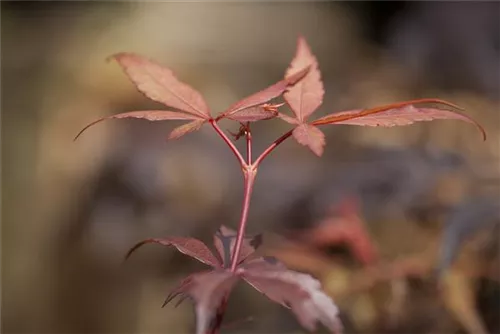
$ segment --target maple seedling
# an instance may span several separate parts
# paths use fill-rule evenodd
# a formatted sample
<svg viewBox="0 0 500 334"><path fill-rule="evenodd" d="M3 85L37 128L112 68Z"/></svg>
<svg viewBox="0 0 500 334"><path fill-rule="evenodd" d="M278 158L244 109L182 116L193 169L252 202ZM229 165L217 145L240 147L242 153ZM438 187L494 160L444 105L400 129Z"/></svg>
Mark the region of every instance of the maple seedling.
<svg viewBox="0 0 500 334"><path fill-rule="evenodd" d="M117 118L139 118L151 121L184 120L188 122L174 129L168 139L175 139L197 130L206 124L210 125L231 150L241 166L244 180L244 195L241 217L237 232L222 226L214 236L217 255L213 254L201 241L191 238L172 237L145 240L133 247L128 255L145 243L155 243L175 247L181 252L211 266L211 270L192 274L182 281L167 299L166 304L178 295L183 301L188 296L195 302L197 334L214 333L219 331L229 295L235 283L242 279L272 300L292 310L298 320L307 330L314 331L318 320L334 334L342 331L337 308L329 296L324 293L319 282L309 275L290 270L275 259L255 255L254 251L259 245L258 239L244 238L251 196L258 169L263 160L287 138L292 137L320 157L325 147L325 136L318 126L332 124L379 126L407 125L419 121L428 121L436 119L456 119L475 124L485 138L485 132L479 124L469 117L458 112L460 108L453 104L439 99L423 99L401 102L378 107L333 113L312 121L308 119L322 104L324 92L317 60L303 37L299 37L295 55L282 80L235 103L223 112L214 117L201 94L190 86L180 81L171 70L141 56L129 53L120 53L110 57L116 60L140 92L150 99L168 106L173 110L154 110L126 112L99 119L83 128L75 139L91 126L103 120ZM279 137L254 160L253 156L251 122L280 118L295 127ZM223 118L241 123L239 132L234 135L235 140L244 137L246 141L246 154L242 154L218 124ZM286 104L291 109L293 116L286 115L278 110ZM284 97L284 102L274 103L270 101Z"/></svg>

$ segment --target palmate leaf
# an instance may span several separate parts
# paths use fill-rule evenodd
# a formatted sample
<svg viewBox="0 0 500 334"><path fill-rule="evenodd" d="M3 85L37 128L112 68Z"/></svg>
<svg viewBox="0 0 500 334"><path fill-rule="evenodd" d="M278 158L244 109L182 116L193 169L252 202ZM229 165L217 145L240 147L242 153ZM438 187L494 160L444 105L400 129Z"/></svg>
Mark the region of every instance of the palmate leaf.
<svg viewBox="0 0 500 334"><path fill-rule="evenodd" d="M213 267L213 269L192 274L183 279L177 287L167 296L163 306L171 302L174 298L179 297L178 305L187 298L191 299L195 304L197 334L209 334L217 332L220 326L229 296L236 283L242 279L277 303L289 308L293 311L302 325L309 330L315 330L317 321L322 323L334 333L339 333L342 327L338 318L338 311L332 300L322 291L319 282L308 275L288 270L282 263L271 257L260 257L252 256L263 240L260 234L251 238L245 238L242 247L239 263L234 272L228 269L230 262L230 254L235 247L236 232L222 225L214 236L214 243L221 259L216 258L210 250L201 241L192 238L172 237L157 239L147 239L135 245L127 254L127 258L138 248L147 243L155 243L176 247L179 251Z"/></svg>
<svg viewBox="0 0 500 334"><path fill-rule="evenodd" d="M308 65L310 69L304 78L284 93L284 97L293 112L294 118L279 112L278 117L291 124L296 126L292 133L294 138L301 144L308 147L318 156L322 155L325 143L324 136L315 126L329 124L342 124L368 126L386 126L386 127L407 125L421 121L429 121L439 119L455 119L465 121L476 125L485 140L486 134L482 126L468 116L462 114L454 109L461 109L455 105L439 99L424 99L401 102L373 108L347 111L331 114L311 122L306 119L321 105L324 93L323 87L317 61L303 37L299 37L296 54L285 76L289 75L298 69ZM447 109L416 106L426 103L433 103L449 108Z"/></svg>
<svg viewBox="0 0 500 334"><path fill-rule="evenodd" d="M86 130L90 127L104 120L110 119L133 118L139 118L151 121L178 120L191 120L191 122L178 127L169 135L169 139L176 139L190 132L198 130L204 123L211 118L209 109L201 94L188 85L178 80L171 70L141 56L128 53L121 53L110 57L115 59L121 65L125 72L140 91L153 100L178 109L182 111L168 111L156 110L128 112L110 116L99 119L89 124L80 131L75 138L75 140Z"/></svg>
<svg viewBox="0 0 500 334"><path fill-rule="evenodd" d="M461 120L475 125L481 133L484 140L486 139L486 133L482 126L473 119L454 110L424 107L416 107L420 104L431 103L453 108L459 109L459 107L446 101L437 99L421 99L401 102L373 108L340 112L328 115L314 121L310 123L314 125L335 124L341 124L367 126L385 126L387 127L413 124L415 122L436 120L437 119L452 119Z"/></svg>
<svg viewBox="0 0 500 334"><path fill-rule="evenodd" d="M210 119L210 109L201 94L193 88L177 79L173 72L168 68L164 67L153 61L141 56L130 53L120 53L110 57L115 59L136 86L138 90L145 94L148 98L168 106L175 108L204 119Z"/></svg>

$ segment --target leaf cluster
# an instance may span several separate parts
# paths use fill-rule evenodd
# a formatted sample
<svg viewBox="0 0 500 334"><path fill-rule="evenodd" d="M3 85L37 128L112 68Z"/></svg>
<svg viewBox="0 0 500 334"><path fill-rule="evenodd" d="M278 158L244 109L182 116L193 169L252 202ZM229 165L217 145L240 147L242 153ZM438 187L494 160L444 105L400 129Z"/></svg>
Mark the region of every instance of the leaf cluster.
<svg viewBox="0 0 500 334"><path fill-rule="evenodd" d="M137 54L121 53L112 56L139 91L152 100L166 106L169 110L147 110L126 112L98 119L81 130L75 139L91 126L108 119L136 118L151 121L187 121L170 132L168 139L176 139L196 130L209 123L236 156L241 166L245 182L243 208L238 233L222 225L214 236L215 254L202 242L193 238L173 237L145 240L133 247L128 255L146 243L155 243L167 246L174 246L177 250L210 266L210 270L192 274L183 280L166 299L165 304L179 296L181 301L188 297L194 301L197 318L197 334L216 333L220 327L229 295L236 282L244 281L273 301L291 309L301 324L309 330L314 330L318 321L335 333L341 332L342 327L338 318L338 309L330 298L321 289L320 283L309 275L289 270L278 260L255 255L255 250L260 243L260 237L245 239L244 232L247 221L251 193L258 166L278 145L291 136L318 156L323 154L325 143L325 136L318 126L333 124L391 127L438 119L453 119L465 121L476 125L485 139L484 129L469 117L459 112L460 108L453 104L439 99L423 99L400 102L377 107L337 112L312 120L311 116L323 103L324 89L318 62L304 38L299 36L295 55L282 79L262 90L238 101L215 117L202 95L192 87L178 79L172 70ZM256 159L252 160L252 145L250 123L280 118L294 127L278 138ZM247 145L246 160L225 133L216 124L223 119L240 122L240 130L234 138L246 137ZM360 253L366 253L366 244L358 240ZM289 115L279 110L286 106L290 109ZM361 235L358 231L348 236Z"/></svg>

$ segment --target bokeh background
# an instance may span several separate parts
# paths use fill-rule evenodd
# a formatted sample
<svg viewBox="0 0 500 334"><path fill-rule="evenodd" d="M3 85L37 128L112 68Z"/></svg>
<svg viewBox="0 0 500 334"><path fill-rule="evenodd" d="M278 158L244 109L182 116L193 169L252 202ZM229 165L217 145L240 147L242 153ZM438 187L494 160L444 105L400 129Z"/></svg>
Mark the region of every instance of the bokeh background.
<svg viewBox="0 0 500 334"><path fill-rule="evenodd" d="M120 112L159 107L138 93L116 64L104 62L107 56L124 50L144 54L172 68L180 78L201 91L214 111L221 111L235 101L280 79L294 53L298 33L305 36L319 61L327 95L317 115L423 97L437 97L457 103L485 127L489 139L483 143L473 126L455 121L439 121L398 128L326 127L327 147L322 159L289 140L261 166L251 206L249 233L268 231L279 235L298 228L313 230L329 207L352 195L360 202L359 216L386 261L412 256L428 269L422 277L384 280L361 292L347 293L350 280L363 270L352 254L338 245L314 249L314 245L303 245L310 253L273 243L293 267L311 272L321 280L340 306L348 333L467 333L471 310L478 314L487 331L500 332L498 270L481 270L498 261L498 242L500 159L500 2L201 2L180 3L146 2L1 2L2 156L2 333L190 333L194 325L191 303L160 308L164 297L183 275L202 267L171 250L153 246L144 248L125 265L121 262L127 249L141 238L188 234L208 241L220 223L235 228L240 214L243 183L233 156L208 126L175 142L166 142L166 135L177 124L134 120L111 121L92 128L76 142L71 139L86 124L99 117ZM235 324L224 332L302 333L291 314L243 285L234 291L226 318L228 323L251 315L254 320ZM282 122L273 120L254 126L255 150L260 151L289 127ZM448 299L443 297L434 271L438 267L450 274ZM222 122L222 128L235 131L238 126ZM300 255L307 259L293 262Z"/></svg>

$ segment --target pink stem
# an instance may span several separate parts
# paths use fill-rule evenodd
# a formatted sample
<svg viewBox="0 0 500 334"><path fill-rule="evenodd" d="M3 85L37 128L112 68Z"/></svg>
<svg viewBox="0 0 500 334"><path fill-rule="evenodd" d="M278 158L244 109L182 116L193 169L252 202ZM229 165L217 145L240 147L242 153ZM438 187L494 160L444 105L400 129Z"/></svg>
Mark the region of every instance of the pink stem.
<svg viewBox="0 0 500 334"><path fill-rule="evenodd" d="M242 212L241 219L239 225L236 242L232 257L231 267L231 271L234 272L238 263L238 259L240 254L242 242L243 242L245 229L247 221L250 201L251 196L254 182L257 170L254 168L250 167L244 170L244 196Z"/></svg>
<svg viewBox="0 0 500 334"><path fill-rule="evenodd" d="M244 135L246 135L247 149L247 158L248 162L245 161L238 150L232 142L219 127L216 120L212 119L209 122L219 135L226 143L237 158L241 166L244 176L244 196L241 220L240 220L236 243L232 256L231 271L235 272L244 237L244 233L247 221L250 201L250 199L257 170L254 166L250 166L252 157L252 139L249 127Z"/></svg>
<svg viewBox="0 0 500 334"><path fill-rule="evenodd" d="M290 137L293 131L292 129L273 142L257 159L252 165L251 160L251 143L252 139L249 127L246 134L247 142L247 167L243 169L245 182L244 185L244 199L242 213L236 243L232 257L231 270L234 272L238 263L238 260L241 249L241 245L244 237L244 233L247 221L250 200L257 171L258 166L262 161L265 158L280 144L289 137Z"/></svg>
<svg viewBox="0 0 500 334"><path fill-rule="evenodd" d="M256 169L262 161L280 144L285 140L292 135L293 129L292 129L277 139L259 156L253 164L253 165Z"/></svg>
<svg viewBox="0 0 500 334"><path fill-rule="evenodd" d="M283 135L272 143L258 158L253 165L252 162L252 138L249 125L245 133L247 148L247 161L245 162L242 156L235 146L224 133L217 124L217 119L211 119L210 122L215 130L226 143L237 158L242 168L244 176L244 195L242 211L236 242L232 256L231 266L230 271L235 272L237 266L243 240L248 217L249 208L251 195L252 193L258 166L262 161L268 155L282 142L291 136L293 129ZM220 329L220 327L227 303L227 295L221 306L221 317L218 324L213 329L212 333L217 333Z"/></svg>
<svg viewBox="0 0 500 334"><path fill-rule="evenodd" d="M244 237L245 229L247 222L250 200L257 171L257 168L264 158L265 158L280 144L289 137L292 135L293 129L287 132L276 140L261 154L253 164L251 163L252 155L252 138L249 126L246 132L247 154L247 161L245 161L240 153L235 146L224 133L217 124L217 120L211 119L209 122L235 155L240 163L244 174L244 195L241 219L240 220L236 243L234 249L232 256L231 271L234 272L238 263L238 259L241 251L241 247Z"/></svg>
<svg viewBox="0 0 500 334"><path fill-rule="evenodd" d="M252 137L250 128L250 124L247 124L246 129L246 134L247 152L247 164L250 165L252 164Z"/></svg>
<svg viewBox="0 0 500 334"><path fill-rule="evenodd" d="M220 128L217 123L216 120L212 119L209 122L222 139L224 140L236 157L243 169L246 165L247 165L242 156L238 150L232 142L225 134Z"/></svg>

